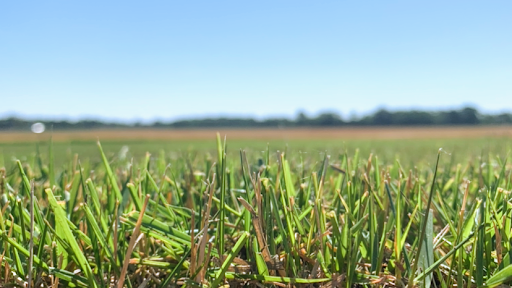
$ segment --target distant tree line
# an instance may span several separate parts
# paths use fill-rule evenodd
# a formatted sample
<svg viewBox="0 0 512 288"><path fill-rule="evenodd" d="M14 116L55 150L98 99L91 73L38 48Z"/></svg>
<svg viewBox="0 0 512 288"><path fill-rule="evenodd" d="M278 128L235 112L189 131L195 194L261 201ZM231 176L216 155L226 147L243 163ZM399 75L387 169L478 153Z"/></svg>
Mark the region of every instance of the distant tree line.
<svg viewBox="0 0 512 288"><path fill-rule="evenodd" d="M156 128L265 128L288 127L330 127L353 126L440 126L463 125L507 125L512 124L512 113L490 114L483 114L470 107L466 107L459 110L433 111L421 111L417 110L403 111L391 111L383 109L357 119L345 120L337 113L331 112L322 113L314 117L310 117L301 112L294 119L282 118L271 118L263 120L259 120L248 118L213 118L181 120L170 122L164 122L158 121L151 124L134 124L110 123L94 120L85 120L73 122L67 121L31 121L13 117L0 120L0 130L28 130L34 122L43 122L48 128L52 127L55 130L74 130L120 128L126 129L139 127Z"/></svg>

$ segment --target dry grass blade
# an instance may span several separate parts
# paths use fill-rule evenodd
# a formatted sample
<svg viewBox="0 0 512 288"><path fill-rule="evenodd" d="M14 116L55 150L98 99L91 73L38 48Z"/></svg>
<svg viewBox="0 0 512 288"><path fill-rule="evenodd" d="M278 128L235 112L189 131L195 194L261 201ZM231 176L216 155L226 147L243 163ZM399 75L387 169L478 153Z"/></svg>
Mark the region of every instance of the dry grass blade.
<svg viewBox="0 0 512 288"><path fill-rule="evenodd" d="M329 167L334 170L340 173L345 174L346 174L346 171L343 169L342 169L339 167L333 164L330 164Z"/></svg>
<svg viewBox="0 0 512 288"><path fill-rule="evenodd" d="M209 188L208 200L206 205L206 209L203 216L202 230L203 230L198 250L198 263L207 263L210 261L205 261L205 251L209 236L208 235L209 221L212 202L214 191L216 174L214 172ZM203 266L196 276L196 282L203 284L206 273L207 268L205 264Z"/></svg>
<svg viewBox="0 0 512 288"><path fill-rule="evenodd" d="M133 251L138 235L139 237L140 228L145 211L147 207L150 196L151 195L146 195L144 203L139 215L138 222L137 220L136 225L134 228L124 260L123 267L121 271L120 278L117 285L117 288L123 288L124 283L128 267L130 261L130 257Z"/></svg>
<svg viewBox="0 0 512 288"><path fill-rule="evenodd" d="M245 208L251 213L252 217L252 221L254 225L254 229L256 233L256 237L260 251L266 264L269 271L275 269L277 265L276 261L272 257L269 251L268 246L265 239L266 239L262 229L260 220L256 212L250 204L243 198L239 197L238 199ZM277 269L278 273L283 277L286 276L285 270L281 269Z"/></svg>

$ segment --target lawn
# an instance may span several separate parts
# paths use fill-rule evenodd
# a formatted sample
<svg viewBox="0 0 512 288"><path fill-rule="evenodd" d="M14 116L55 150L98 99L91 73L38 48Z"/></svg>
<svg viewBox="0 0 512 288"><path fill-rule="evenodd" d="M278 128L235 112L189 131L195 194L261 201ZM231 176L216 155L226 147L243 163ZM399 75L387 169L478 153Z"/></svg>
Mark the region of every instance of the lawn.
<svg viewBox="0 0 512 288"><path fill-rule="evenodd" d="M101 146L92 139L55 138L52 144L47 138L8 141L3 136L0 146L1 212L0 283L19 285L77 287L172 287L177 285L194 287L245 286L343 287L380 286L494 287L510 281L512 274L512 206L510 193L512 189L511 138L503 134L491 136L482 134L447 137L431 132L430 137L342 137L275 137L246 138L228 134L227 141L214 135L192 139L137 137L140 139L101 139Z"/></svg>

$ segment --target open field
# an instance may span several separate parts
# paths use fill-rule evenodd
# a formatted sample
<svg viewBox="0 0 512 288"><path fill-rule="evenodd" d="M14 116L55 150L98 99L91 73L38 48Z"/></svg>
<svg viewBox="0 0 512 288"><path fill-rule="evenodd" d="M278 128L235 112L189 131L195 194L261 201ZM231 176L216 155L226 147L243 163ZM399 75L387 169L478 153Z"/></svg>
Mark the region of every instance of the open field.
<svg viewBox="0 0 512 288"><path fill-rule="evenodd" d="M227 143L210 131L99 131L54 133L52 145L45 135L0 133L0 189L0 284L42 284L53 287L213 287L228 285L235 287L494 287L512 280L512 140L508 127L451 128L332 130L227 130ZM101 150L96 141L96 136L101 139Z"/></svg>
<svg viewBox="0 0 512 288"><path fill-rule="evenodd" d="M442 139L496 137L512 137L512 126L466 126L452 127L385 127L377 128L373 127L333 128L318 128L254 129L203 129L181 130L164 129L106 130L62 131L53 132L53 140L57 142L66 141L93 141L99 138L103 141L121 141L138 139L153 140L209 140L218 132L232 140L288 140L343 139L347 140L362 139ZM0 132L0 143L25 142L37 140L45 137L27 132Z"/></svg>
<svg viewBox="0 0 512 288"><path fill-rule="evenodd" d="M504 126L476 127L463 127L369 128L314 129L226 129L218 132L228 140L228 153L238 153L239 148L255 153L260 153L269 146L271 151L283 150L306 153L320 153L327 152L335 155L346 151L353 152L356 148L365 154L373 153L380 155L381 159L388 160L398 156L398 151L403 161L415 161L427 151L434 154L441 146L448 152L454 154L454 161L467 161L467 159L487 152L506 153L509 148L509 141L512 137L512 127ZM147 151L157 156L161 153L181 153L194 151L200 153L215 154L215 140L216 130L102 130L80 131L58 131L53 133L55 161L59 163L70 160L76 152L82 157L99 161L95 143L98 139L102 142L105 152L111 156L115 155L125 146L129 149L128 156L143 157ZM5 159L16 158L29 160L34 157L38 143L41 154L47 153L50 133L38 134L19 132L0 132L0 153Z"/></svg>

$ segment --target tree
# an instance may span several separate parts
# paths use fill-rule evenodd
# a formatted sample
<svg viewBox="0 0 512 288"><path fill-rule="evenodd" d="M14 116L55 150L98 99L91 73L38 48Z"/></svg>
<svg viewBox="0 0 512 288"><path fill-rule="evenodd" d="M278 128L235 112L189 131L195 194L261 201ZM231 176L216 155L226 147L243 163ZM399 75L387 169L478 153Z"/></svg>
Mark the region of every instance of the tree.
<svg viewBox="0 0 512 288"><path fill-rule="evenodd" d="M394 124L393 118L393 114L384 109L380 109L373 115L372 124L375 125L390 125Z"/></svg>
<svg viewBox="0 0 512 288"><path fill-rule="evenodd" d="M302 111L300 111L297 116L295 121L297 126L307 126L311 124L310 122L310 118Z"/></svg>
<svg viewBox="0 0 512 288"><path fill-rule="evenodd" d="M314 119L313 120L315 126L338 126L343 124L344 122L343 121L338 114L334 113L328 113L330 112L326 113L323 113L318 116Z"/></svg>

